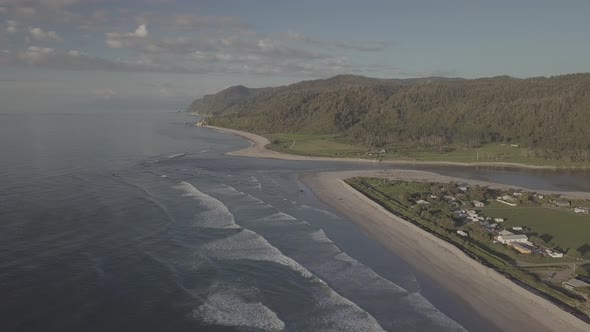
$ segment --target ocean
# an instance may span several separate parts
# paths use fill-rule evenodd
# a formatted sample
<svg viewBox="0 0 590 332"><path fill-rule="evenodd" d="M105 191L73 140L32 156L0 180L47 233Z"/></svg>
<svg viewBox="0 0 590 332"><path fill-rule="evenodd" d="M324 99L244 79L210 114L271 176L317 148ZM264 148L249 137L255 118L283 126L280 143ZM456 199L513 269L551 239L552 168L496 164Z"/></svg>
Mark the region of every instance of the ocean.
<svg viewBox="0 0 590 332"><path fill-rule="evenodd" d="M337 170L385 166L347 163L264 160L224 156L225 152L247 147L249 143L239 138L204 128L194 128L195 117L174 111L107 111L100 109L82 112L0 113L0 251L0 328L4 331L430 331L496 331L495 327L445 290L370 239L352 223L317 200L311 192L297 180L299 173L321 170ZM551 172L448 168L428 168L441 173L532 187L537 189L590 190L586 174Z"/></svg>

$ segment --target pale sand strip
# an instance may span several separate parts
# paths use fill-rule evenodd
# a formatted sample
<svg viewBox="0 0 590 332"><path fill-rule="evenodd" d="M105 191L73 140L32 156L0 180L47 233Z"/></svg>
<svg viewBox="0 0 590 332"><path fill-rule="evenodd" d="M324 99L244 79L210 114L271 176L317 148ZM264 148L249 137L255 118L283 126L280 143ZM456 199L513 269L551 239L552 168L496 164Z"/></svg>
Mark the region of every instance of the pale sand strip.
<svg viewBox="0 0 590 332"><path fill-rule="evenodd" d="M455 181L507 189L507 185L448 177L430 172L407 170L361 171L324 172L304 175L300 178L322 201L348 217L357 224L372 238L376 240L421 272L427 275L471 305L483 317L487 318L504 331L590 331L590 325L563 311L559 307L512 282L493 270L480 264L452 245L392 214L376 203L344 183L343 179L360 176L383 177L393 179L440 182ZM213 128L221 131L237 135L251 141L251 146L242 150L228 153L227 155L292 160L339 160L334 158L316 158L290 155L269 150L264 147L270 143L266 138L245 132L222 128ZM590 197L590 193L554 192L573 197L586 198ZM359 160L339 159L343 161L357 161Z"/></svg>
<svg viewBox="0 0 590 332"><path fill-rule="evenodd" d="M372 238L376 240L421 272L425 274L472 306L481 316L488 319L504 331L590 331L589 325L569 314L550 302L510 281L492 269L485 267L469 257L458 248L441 239L390 213L384 208L346 184L342 179L358 176L402 177L413 171L404 171L398 174L367 171L346 171L308 174L301 177L302 182L313 190L319 199L354 221ZM414 176L428 172L417 172ZM432 176L427 173L422 176Z"/></svg>
<svg viewBox="0 0 590 332"><path fill-rule="evenodd" d="M305 160L328 161L349 161L359 162L378 163L378 161L373 159L353 158L314 157L295 155L278 152L265 148L271 142L264 137L254 134L242 131L231 129L212 126L206 126L204 127L236 135L246 139L252 143L250 147L240 150L228 153L227 155L289 160ZM517 163L501 162L481 162L475 163L457 162L435 161L420 161L398 160L385 160L380 162L386 164L426 165L433 165L462 166L466 167L479 166L504 167L532 169L544 169L553 170L557 168L553 166L543 166L529 165Z"/></svg>

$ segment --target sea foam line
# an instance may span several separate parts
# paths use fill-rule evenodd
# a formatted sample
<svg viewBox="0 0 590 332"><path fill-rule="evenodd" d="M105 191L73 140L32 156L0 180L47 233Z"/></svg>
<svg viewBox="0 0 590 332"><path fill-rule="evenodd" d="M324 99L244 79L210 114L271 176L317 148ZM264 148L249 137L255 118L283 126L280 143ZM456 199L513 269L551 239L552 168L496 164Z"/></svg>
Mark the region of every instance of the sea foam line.
<svg viewBox="0 0 590 332"><path fill-rule="evenodd" d="M184 191L183 196L191 197L198 201L199 205L207 209L207 211L198 214L197 226L215 228L240 228L235 222L234 216L223 203L213 197L206 194L200 191L190 183L186 182L182 182L173 188Z"/></svg>

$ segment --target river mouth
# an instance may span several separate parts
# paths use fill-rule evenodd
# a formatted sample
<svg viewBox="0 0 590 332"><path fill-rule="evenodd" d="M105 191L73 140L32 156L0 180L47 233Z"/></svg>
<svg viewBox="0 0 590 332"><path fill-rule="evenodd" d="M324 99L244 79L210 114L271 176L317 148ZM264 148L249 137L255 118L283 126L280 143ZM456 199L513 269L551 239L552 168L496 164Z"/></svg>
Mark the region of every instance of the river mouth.
<svg viewBox="0 0 590 332"><path fill-rule="evenodd" d="M31 138L19 142L20 146L3 150L7 177L2 178L0 288L7 304L0 312L9 329L37 329L69 331L84 329L120 329L126 326L153 332L165 328L181 331L274 330L314 330L332 327L342 330L385 329L483 330L490 323L474 315L459 315L471 311L403 261L366 237L355 225L318 201L297 179L304 172L358 169L382 169L396 166L328 162L267 160L224 156L226 152L248 147L248 142L228 135L185 125L193 119L184 114L173 113L137 116L87 117L20 118L2 123ZM523 181L513 183L524 171L418 167L450 175L549 190L590 190L578 175L562 172L527 170ZM75 141L81 131L86 136ZM247 320L253 314L259 320Z"/></svg>

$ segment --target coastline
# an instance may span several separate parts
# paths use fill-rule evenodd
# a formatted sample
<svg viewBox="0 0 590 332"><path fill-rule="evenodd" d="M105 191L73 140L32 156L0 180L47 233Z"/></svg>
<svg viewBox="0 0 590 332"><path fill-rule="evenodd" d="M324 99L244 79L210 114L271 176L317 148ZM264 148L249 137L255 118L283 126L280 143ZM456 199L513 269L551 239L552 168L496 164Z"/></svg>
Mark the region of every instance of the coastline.
<svg viewBox="0 0 590 332"><path fill-rule="evenodd" d="M476 312L493 322L496 326L505 331L588 331L590 326L542 297L518 285L490 268L486 267L468 256L458 248L401 218L394 215L378 204L345 183L344 179L354 177L380 177L395 179L441 182L455 181L489 186L493 188L517 187L494 183L456 178L425 171L393 170L369 170L309 173L300 176L300 181L311 189L321 201L337 210L361 227L370 237L403 259L420 272L425 274L473 307ZM377 162L372 160L336 158L309 157L285 154L267 149L268 139L257 135L236 130L216 127L208 127L215 130L239 136L248 140L252 144L247 148L226 154L233 156L294 160L365 162ZM574 198L590 198L590 192L569 192L543 191ZM402 164L395 162L386 162L390 164ZM468 166L463 163L456 166Z"/></svg>
<svg viewBox="0 0 590 332"><path fill-rule="evenodd" d="M299 179L313 191L320 200L349 218L359 226L372 238L403 259L420 272L425 274L473 307L475 311L495 324L504 331L588 331L589 325L558 307L558 306L520 286L493 270L475 261L458 248L401 218L394 215L378 204L346 184L342 179L359 176L388 176L388 174L371 171L343 171L341 172L321 172L302 175ZM421 171L402 171L398 176L415 172L420 176Z"/></svg>
<svg viewBox="0 0 590 332"><path fill-rule="evenodd" d="M297 155L274 151L265 147L271 143L267 138L248 132L238 130L207 125L202 127L208 128L238 136L250 141L252 145L250 147L240 150L227 153L227 155L286 160L305 160L328 161L364 162L371 163L409 165L442 166L477 167L489 167L526 169L549 170L573 170L578 169L582 170L587 168L564 167L532 165L518 163L500 162L479 162L475 163L442 161L419 161L397 160L388 159L380 161L372 159L354 158L320 157Z"/></svg>

